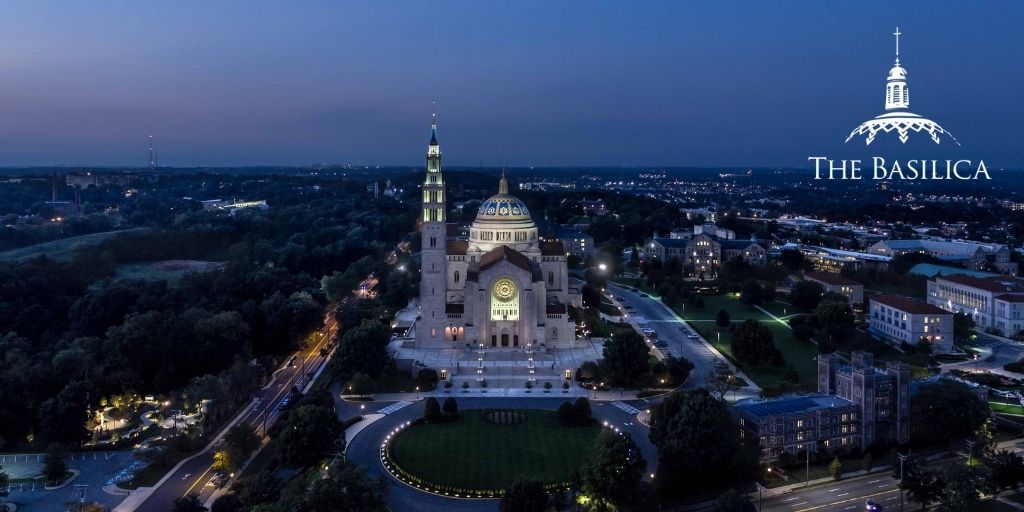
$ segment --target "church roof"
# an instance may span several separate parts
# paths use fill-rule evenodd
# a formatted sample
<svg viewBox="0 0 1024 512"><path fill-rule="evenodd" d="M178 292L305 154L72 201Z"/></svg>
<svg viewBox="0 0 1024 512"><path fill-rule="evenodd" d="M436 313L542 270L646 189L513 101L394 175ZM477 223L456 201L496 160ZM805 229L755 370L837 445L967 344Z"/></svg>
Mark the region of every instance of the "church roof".
<svg viewBox="0 0 1024 512"><path fill-rule="evenodd" d="M446 243L446 253L450 255L465 255L467 251L468 247L468 241L460 240L448 240Z"/></svg>
<svg viewBox="0 0 1024 512"><path fill-rule="evenodd" d="M566 314L566 305L559 303L554 304L546 304L546 314Z"/></svg>
<svg viewBox="0 0 1024 512"><path fill-rule="evenodd" d="M559 256L565 254L564 245L560 240L547 240L540 243L541 253L544 256Z"/></svg>
<svg viewBox="0 0 1024 512"><path fill-rule="evenodd" d="M507 246L502 245L486 253L481 257L480 264L480 269L483 270L505 259L510 263L524 270L531 271L530 261L528 257L517 251Z"/></svg>

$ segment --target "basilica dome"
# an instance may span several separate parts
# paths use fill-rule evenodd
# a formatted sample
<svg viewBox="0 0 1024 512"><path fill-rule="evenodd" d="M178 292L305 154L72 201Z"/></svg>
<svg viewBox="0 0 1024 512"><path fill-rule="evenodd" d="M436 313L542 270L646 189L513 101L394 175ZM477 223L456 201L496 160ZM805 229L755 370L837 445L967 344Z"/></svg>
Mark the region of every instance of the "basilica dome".
<svg viewBox="0 0 1024 512"><path fill-rule="evenodd" d="M519 251L524 251L538 245L538 231L527 207L520 199L509 194L507 180L503 173L499 186L498 194L492 196L483 202L471 227L470 234L470 246L486 252L503 244Z"/></svg>

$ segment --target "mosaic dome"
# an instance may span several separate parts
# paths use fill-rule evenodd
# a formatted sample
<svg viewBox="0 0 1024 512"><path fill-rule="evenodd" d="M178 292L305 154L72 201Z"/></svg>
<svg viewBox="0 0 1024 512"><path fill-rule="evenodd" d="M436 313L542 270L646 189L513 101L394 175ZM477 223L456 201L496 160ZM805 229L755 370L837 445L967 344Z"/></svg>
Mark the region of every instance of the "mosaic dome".
<svg viewBox="0 0 1024 512"><path fill-rule="evenodd" d="M530 214L525 204L519 199L513 196L506 194L498 194L484 201L478 211L476 220L516 221L531 220Z"/></svg>

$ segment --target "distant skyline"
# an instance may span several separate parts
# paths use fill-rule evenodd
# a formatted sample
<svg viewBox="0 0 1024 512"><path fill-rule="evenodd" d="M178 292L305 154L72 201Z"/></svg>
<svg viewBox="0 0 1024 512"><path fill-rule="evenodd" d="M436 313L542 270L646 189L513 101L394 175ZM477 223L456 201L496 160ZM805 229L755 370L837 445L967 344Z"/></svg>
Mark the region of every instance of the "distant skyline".
<svg viewBox="0 0 1024 512"><path fill-rule="evenodd" d="M0 4L0 166L146 165L148 136L154 135L162 166L308 165L312 164L423 165L432 102L437 101L440 141L446 165L583 166L804 167L808 156L863 152L865 146L842 142L859 123L882 112L885 77L894 58L893 30L900 26L900 62L907 68L912 110L937 120L963 144L957 153L999 167L1024 168L1024 69L1018 64L1024 45L1024 4L1017 2L928 2L915 0L898 2L557 2L472 3L468 2L192 2L172 3L39 1ZM915 149L911 158L931 158L928 149Z"/></svg>

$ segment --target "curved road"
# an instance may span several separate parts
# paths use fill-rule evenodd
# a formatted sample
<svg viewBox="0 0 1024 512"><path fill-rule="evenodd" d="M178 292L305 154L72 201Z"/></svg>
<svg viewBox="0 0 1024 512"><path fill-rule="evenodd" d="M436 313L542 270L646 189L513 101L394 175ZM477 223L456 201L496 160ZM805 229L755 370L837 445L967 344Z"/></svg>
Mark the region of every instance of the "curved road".
<svg viewBox="0 0 1024 512"><path fill-rule="evenodd" d="M388 414L364 428L348 441L347 455L350 460L365 467L371 477L383 477L388 484L387 502L390 509L395 511L446 512L456 509L462 511L494 511L497 507L497 500L479 499L458 499L439 496L416 490L393 478L384 468L379 459L379 449L387 433L403 422L413 420L422 416L422 402L414 402L409 405ZM636 420L636 416L610 402L592 402L593 416L601 421L606 421L630 434L639 447L648 465L648 472L653 474L656 460L656 450L648 438L648 429ZM563 401L577 397L554 397L502 398L460 397L459 393L443 394L434 395L439 398L451 396L458 400L460 410L490 408L513 409L556 409ZM375 412L394 404L394 402L370 402L352 403L338 401L338 416L343 419L359 413L359 405L366 405ZM637 402L634 406L643 406L644 402Z"/></svg>

